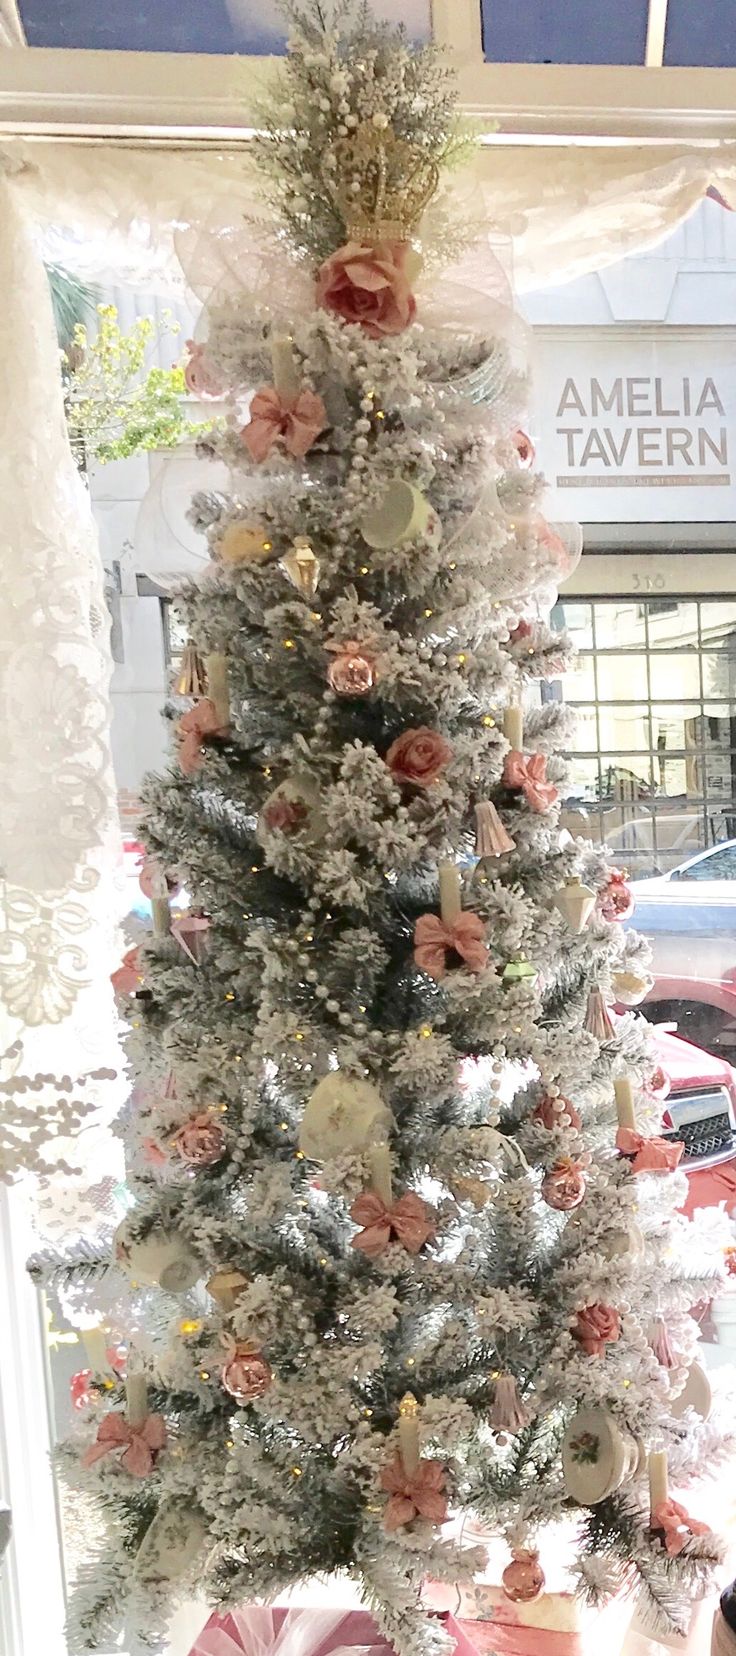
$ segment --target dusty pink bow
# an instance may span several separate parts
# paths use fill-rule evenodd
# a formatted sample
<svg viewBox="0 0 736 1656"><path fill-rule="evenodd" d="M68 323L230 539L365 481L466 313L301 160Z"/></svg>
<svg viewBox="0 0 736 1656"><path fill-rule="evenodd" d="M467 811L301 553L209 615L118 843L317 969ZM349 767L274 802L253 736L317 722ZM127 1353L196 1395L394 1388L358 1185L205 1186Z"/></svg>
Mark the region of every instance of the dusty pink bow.
<svg viewBox="0 0 736 1656"><path fill-rule="evenodd" d="M354 1202L350 1210L350 1215L354 1222L363 1228L352 1239L352 1246L364 1252L370 1257L378 1257L392 1241L397 1240L410 1254L416 1254L435 1233L431 1211L420 1197L408 1191L389 1207L375 1190L369 1190L361 1194Z"/></svg>
<svg viewBox="0 0 736 1656"><path fill-rule="evenodd" d="M480 917L471 911L464 911L449 925L432 913L420 916L416 923L414 935L414 958L416 965L438 981L444 977L447 969L447 953L452 950L459 955L470 971L481 972L488 963L488 950L485 938L485 927Z"/></svg>
<svg viewBox="0 0 736 1656"><path fill-rule="evenodd" d="M397 1454L390 1465L381 1471L381 1487L391 1495L383 1517L383 1527L390 1532L410 1523L418 1515L437 1525L443 1524L447 1517L448 1502L444 1490L446 1468L439 1460L421 1459L415 1473L410 1475L406 1471L401 1456Z"/></svg>
<svg viewBox="0 0 736 1656"><path fill-rule="evenodd" d="M124 955L121 965L111 976L111 982L116 994L133 994L143 980L143 975L141 971L140 954L137 947L132 947Z"/></svg>
<svg viewBox="0 0 736 1656"><path fill-rule="evenodd" d="M554 785L546 780L546 756L538 753L526 757L523 753L517 750L512 750L506 756L503 773L503 783L510 789L522 791L531 809L540 812L545 812L554 804L558 796L558 790Z"/></svg>
<svg viewBox="0 0 736 1656"><path fill-rule="evenodd" d="M217 734L224 734L214 703L208 698L202 698L180 718L178 727L179 747L179 764L185 775L193 775L202 765L202 743L208 737Z"/></svg>
<svg viewBox="0 0 736 1656"><path fill-rule="evenodd" d="M710 1534L709 1526L690 1517L684 1508L671 1498L658 1504L651 1512L651 1529L663 1532L666 1550L670 1557L678 1556L689 1539L694 1536Z"/></svg>
<svg viewBox="0 0 736 1656"><path fill-rule="evenodd" d="M166 1429L164 1420L160 1415L150 1414L138 1425L133 1426L122 1413L110 1413L103 1418L98 1428L96 1441L87 1451L83 1458L83 1464L88 1467L109 1453L119 1449L124 1449L119 1463L133 1476L145 1477L153 1470L156 1454L164 1448L166 1440Z"/></svg>
<svg viewBox="0 0 736 1656"><path fill-rule="evenodd" d="M648 1138L632 1129L623 1127L618 1129L616 1140L616 1148L624 1155L632 1158L631 1166L634 1173L643 1172L672 1172L677 1168L684 1151L683 1143L672 1142L656 1137Z"/></svg>
<svg viewBox="0 0 736 1656"><path fill-rule="evenodd" d="M316 393L306 389L301 390L297 396L283 399L274 386L263 386L255 393L250 406L250 423L241 431L243 441L256 463L265 460L277 442L281 440L287 453L297 458L303 458L328 422L324 403Z"/></svg>

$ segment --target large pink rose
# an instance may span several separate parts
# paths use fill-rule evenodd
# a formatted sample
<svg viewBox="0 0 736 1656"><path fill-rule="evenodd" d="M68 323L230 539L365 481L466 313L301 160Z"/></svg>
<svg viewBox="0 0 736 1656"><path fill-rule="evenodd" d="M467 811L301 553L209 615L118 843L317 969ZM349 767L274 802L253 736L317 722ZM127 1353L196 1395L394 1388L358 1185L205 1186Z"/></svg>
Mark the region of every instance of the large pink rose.
<svg viewBox="0 0 736 1656"><path fill-rule="evenodd" d="M620 1333L620 1315L614 1307L599 1302L586 1307L578 1312L573 1332L585 1353L591 1356L604 1356L606 1344L618 1341Z"/></svg>
<svg viewBox="0 0 736 1656"><path fill-rule="evenodd" d="M373 339L398 334L409 326L416 314L416 301L410 289L410 276L416 264L416 254L407 242L384 241L372 246L349 242L325 260L317 274L317 303L350 323L360 324Z"/></svg>
<svg viewBox="0 0 736 1656"><path fill-rule="evenodd" d="M386 761L396 780L426 788L435 782L453 755L452 747L440 733L428 727L420 727L406 731L393 742L386 755Z"/></svg>

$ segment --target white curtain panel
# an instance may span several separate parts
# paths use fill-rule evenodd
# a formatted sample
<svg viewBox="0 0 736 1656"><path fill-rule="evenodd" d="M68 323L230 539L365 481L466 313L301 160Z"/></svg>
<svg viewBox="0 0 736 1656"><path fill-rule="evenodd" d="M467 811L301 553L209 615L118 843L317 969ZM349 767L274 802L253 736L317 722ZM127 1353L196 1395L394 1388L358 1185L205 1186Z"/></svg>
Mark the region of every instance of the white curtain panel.
<svg viewBox="0 0 736 1656"><path fill-rule="evenodd" d="M22 1119L29 1106L55 1129L54 1158L72 1166L76 1155L67 1133L75 1103L100 1107L106 1116L116 1104L120 1087L116 1019L109 975L118 960L116 873L119 835L109 740L109 627L96 534L88 495L69 450L48 284L25 208L8 178L0 170L0 359L2 363L0 430L0 699L3 735L0 764L0 1177L12 1174L19 1159L33 1164L40 1147ZM98 1141L93 1131L81 1138L88 1164Z"/></svg>

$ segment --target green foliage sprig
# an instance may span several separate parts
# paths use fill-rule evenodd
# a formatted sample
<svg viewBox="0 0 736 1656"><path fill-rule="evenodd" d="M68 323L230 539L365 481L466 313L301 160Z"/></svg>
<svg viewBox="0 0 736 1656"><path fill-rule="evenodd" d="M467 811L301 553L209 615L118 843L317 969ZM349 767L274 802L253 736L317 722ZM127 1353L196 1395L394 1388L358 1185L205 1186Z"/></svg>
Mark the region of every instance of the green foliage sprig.
<svg viewBox="0 0 736 1656"><path fill-rule="evenodd" d="M179 325L167 312L158 326L150 317L139 317L128 334L120 328L116 306L102 303L97 308L98 330L91 342L84 322L76 324L70 349L61 354L70 439L76 458L107 463L139 452L175 447L212 429L214 421L189 422L183 401L187 388L181 363L170 368L146 367L146 354L153 340L179 333Z"/></svg>

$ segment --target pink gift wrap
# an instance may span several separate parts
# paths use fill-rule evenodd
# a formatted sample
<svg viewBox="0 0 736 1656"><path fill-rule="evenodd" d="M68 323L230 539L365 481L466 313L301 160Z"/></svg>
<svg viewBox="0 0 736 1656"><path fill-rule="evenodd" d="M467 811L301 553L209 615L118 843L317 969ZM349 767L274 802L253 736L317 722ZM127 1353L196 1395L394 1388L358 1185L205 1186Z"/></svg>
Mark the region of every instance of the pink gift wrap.
<svg viewBox="0 0 736 1656"><path fill-rule="evenodd" d="M189 1656L267 1656L336 1656L340 1653L360 1652L360 1656L392 1656L392 1647L380 1634L371 1615L363 1611L253 1607L220 1615L213 1614L193 1646ZM471 1624L460 1625L450 1613L439 1612L439 1617L456 1642L454 1656L480 1656L469 1633Z"/></svg>

